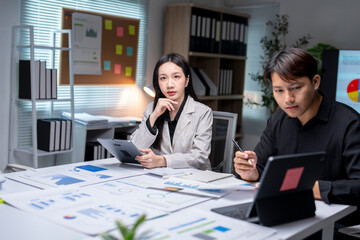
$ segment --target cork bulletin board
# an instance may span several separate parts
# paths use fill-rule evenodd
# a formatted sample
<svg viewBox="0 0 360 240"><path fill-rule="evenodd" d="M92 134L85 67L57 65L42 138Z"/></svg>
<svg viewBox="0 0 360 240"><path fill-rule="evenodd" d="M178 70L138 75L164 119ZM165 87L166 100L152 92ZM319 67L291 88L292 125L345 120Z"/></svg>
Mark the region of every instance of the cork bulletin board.
<svg viewBox="0 0 360 240"><path fill-rule="evenodd" d="M139 31L140 19L135 19L115 16L96 13L63 8L62 15L62 29L72 29L72 14L76 12L94 15L102 17L102 30L101 53L101 75L92 75L74 74L74 85L112 85L135 84L136 80L136 74L138 47ZM62 85L69 85L69 62L68 51L61 51L60 55L59 84ZM67 48L68 44L67 36L62 39L62 46Z"/></svg>

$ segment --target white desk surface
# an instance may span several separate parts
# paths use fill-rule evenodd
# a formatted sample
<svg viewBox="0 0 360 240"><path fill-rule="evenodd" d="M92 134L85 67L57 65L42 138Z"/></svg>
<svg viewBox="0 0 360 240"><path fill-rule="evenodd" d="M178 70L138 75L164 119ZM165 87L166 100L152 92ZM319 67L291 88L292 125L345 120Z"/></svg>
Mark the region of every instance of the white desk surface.
<svg viewBox="0 0 360 240"><path fill-rule="evenodd" d="M67 240L65 239L78 240L88 238L87 236L37 216L22 211L6 204L0 204L0 238L9 240L30 239L42 240L49 239L56 239ZM278 231L271 239L302 239L322 229L324 230L323 239L331 239L333 232L334 222L356 210L356 206L334 204L328 205L320 201L316 201L316 217L305 219L272 227ZM249 191L238 191L233 192L222 198L218 199L213 199L191 207L200 209L209 210L212 208L236 204L247 201L253 198L255 192ZM6 193L28 191L36 188L8 179L7 179L0 190L0 195ZM112 162L117 163L114 159L101 160L102 161L108 163Z"/></svg>
<svg viewBox="0 0 360 240"><path fill-rule="evenodd" d="M272 227L272 228L277 230L277 234L269 239L303 239L308 236L320 230L321 229L325 229L325 233L322 239L332 239L333 232L334 222L351 213L356 210L355 206L342 205L338 204L333 204L329 205L321 201L315 201L316 207L316 216L314 217L301 220L289 223L279 225ZM234 192L222 198L218 199L214 199L210 201L205 202L201 204L197 205L197 208L209 210L212 208L235 204L240 203L252 198L255 193L248 191L237 191L239 192Z"/></svg>

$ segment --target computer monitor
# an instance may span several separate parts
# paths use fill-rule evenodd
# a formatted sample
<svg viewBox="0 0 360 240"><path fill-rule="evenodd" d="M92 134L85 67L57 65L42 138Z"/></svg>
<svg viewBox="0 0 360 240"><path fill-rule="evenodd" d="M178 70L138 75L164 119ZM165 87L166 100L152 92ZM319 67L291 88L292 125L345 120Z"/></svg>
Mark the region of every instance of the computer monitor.
<svg viewBox="0 0 360 240"><path fill-rule="evenodd" d="M351 107L360 113L360 98L359 94L360 84L359 85L360 77L360 50L326 50L323 52L322 75L322 80L320 85L320 89L328 96L334 100L341 102Z"/></svg>

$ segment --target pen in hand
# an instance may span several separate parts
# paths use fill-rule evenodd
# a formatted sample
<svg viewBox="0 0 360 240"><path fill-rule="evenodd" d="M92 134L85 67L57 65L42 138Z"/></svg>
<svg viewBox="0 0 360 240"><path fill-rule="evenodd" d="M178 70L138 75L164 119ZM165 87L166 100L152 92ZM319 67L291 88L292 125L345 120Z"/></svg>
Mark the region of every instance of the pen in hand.
<svg viewBox="0 0 360 240"><path fill-rule="evenodd" d="M244 152L242 149L234 139L232 139L233 142L236 147L240 152ZM252 161L248 158L247 159L248 163L253 166L253 165Z"/></svg>

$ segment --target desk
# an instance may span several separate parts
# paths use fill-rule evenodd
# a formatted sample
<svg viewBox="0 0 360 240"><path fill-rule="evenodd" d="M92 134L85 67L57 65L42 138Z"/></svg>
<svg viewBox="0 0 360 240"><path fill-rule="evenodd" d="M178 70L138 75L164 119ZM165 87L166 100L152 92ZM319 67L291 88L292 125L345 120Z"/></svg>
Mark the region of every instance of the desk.
<svg viewBox="0 0 360 240"><path fill-rule="evenodd" d="M87 239L88 236L62 226L37 216L32 215L5 204L0 204L0 235L1 239L41 239ZM356 207L352 206L334 204L328 205L320 201L316 201L317 208L315 217L280 225L272 227L277 231L275 235L272 235L271 239L301 239L323 229L323 239L332 239L334 222L356 210ZM249 191L237 191L229 194L219 199L212 199L187 208L207 210L212 208L235 204L243 202L253 198L255 192ZM7 178L0 193L21 192L32 190L36 188L8 179ZM106 159L95 162L111 163L118 164L115 159ZM52 172L62 166L51 167ZM138 166L136 170L140 171Z"/></svg>

